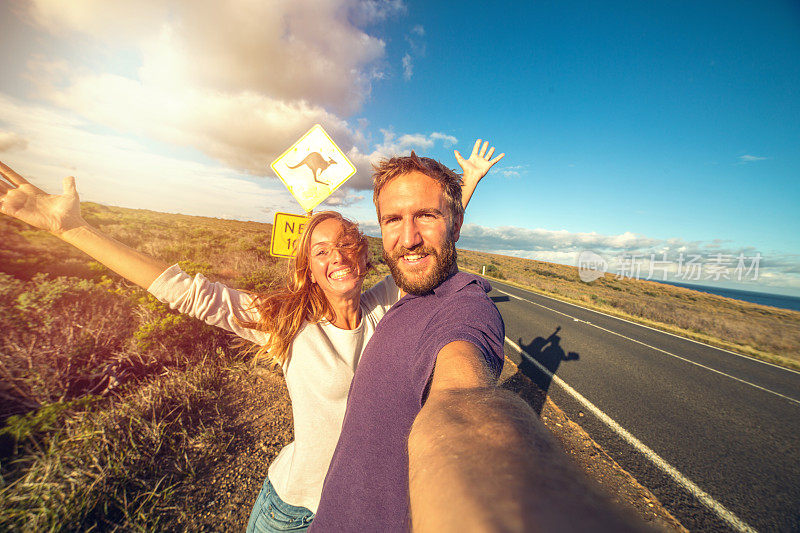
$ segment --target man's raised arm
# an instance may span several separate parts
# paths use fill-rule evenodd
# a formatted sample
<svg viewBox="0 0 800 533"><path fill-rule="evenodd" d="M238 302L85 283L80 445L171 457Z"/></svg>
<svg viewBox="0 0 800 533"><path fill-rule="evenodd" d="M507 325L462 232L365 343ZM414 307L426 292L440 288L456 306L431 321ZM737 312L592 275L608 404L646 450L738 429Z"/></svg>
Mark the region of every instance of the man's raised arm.
<svg viewBox="0 0 800 533"><path fill-rule="evenodd" d="M412 427L409 439L409 479L412 526L415 531L603 531L646 531L644 525L629 520L594 490L572 464L530 407L519 396L496 387L496 381L486 367L482 353L473 343L457 341L446 345L438 354L427 398Z"/></svg>

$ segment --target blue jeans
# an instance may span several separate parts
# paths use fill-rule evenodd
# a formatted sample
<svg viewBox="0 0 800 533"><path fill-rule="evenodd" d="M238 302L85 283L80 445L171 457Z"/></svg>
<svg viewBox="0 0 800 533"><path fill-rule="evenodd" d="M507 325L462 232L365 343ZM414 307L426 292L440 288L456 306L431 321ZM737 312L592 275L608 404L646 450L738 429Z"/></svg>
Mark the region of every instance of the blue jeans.
<svg viewBox="0 0 800 533"><path fill-rule="evenodd" d="M251 513L246 533L304 532L310 525L315 513L304 507L294 506L286 503L278 496L270 482L268 477L264 483Z"/></svg>

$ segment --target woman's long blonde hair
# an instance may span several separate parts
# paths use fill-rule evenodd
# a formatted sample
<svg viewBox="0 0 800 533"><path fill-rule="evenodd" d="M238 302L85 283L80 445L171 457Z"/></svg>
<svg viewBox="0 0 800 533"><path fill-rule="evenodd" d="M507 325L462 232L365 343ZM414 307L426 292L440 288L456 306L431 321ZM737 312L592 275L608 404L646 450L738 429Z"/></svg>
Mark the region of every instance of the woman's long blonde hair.
<svg viewBox="0 0 800 533"><path fill-rule="evenodd" d="M335 219L342 223L343 228L337 238L337 245L342 253L358 259L362 253L367 255L366 267L361 274L362 279L372 267L368 252L368 244L366 238L359 230L357 224L332 211L322 211L313 215L305 225L304 233L297 242L295 256L289 263L289 276L286 287L275 292L255 294L253 306L259 312L260 318L255 322L240 321L242 326L264 331L269 334L269 341L255 352L255 360L267 355L273 365L281 366L286 362L293 341L305 321L318 322L323 319L333 319L334 312L324 293L317 284L311 281L310 256L310 242L314 229L325 220Z"/></svg>

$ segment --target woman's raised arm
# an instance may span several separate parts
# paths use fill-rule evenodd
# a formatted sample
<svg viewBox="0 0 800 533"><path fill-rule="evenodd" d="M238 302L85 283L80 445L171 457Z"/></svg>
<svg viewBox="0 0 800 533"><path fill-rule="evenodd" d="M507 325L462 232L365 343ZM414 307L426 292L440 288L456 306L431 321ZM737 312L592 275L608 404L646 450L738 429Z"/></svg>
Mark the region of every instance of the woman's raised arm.
<svg viewBox="0 0 800 533"><path fill-rule="evenodd" d="M0 179L0 213L16 218L33 226L47 231L79 249L120 275L143 288L147 289L152 283L169 265L139 252L103 233L86 222L81 216L79 199L73 176L64 179L64 192L60 195L51 195L34 186L9 167L0 162L0 173L4 179Z"/></svg>
<svg viewBox="0 0 800 533"><path fill-rule="evenodd" d="M491 158L496 148L492 147L487 151L489 145L488 141L484 142L481 148L481 139L477 139L469 159L465 160L457 150L454 150L454 154L458 163L461 167L463 172L462 199L462 205L466 208L478 183L488 172L494 164L503 158L505 154L503 153L492 159Z"/></svg>

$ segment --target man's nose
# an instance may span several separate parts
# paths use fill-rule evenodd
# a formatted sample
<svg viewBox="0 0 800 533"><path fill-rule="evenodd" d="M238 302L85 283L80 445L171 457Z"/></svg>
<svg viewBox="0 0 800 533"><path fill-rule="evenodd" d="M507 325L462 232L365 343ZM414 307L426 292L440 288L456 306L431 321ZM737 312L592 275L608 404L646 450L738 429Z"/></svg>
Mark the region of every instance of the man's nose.
<svg viewBox="0 0 800 533"><path fill-rule="evenodd" d="M403 226L401 232L400 244L406 248L410 249L422 243L422 238L416 223L413 218L403 222Z"/></svg>

